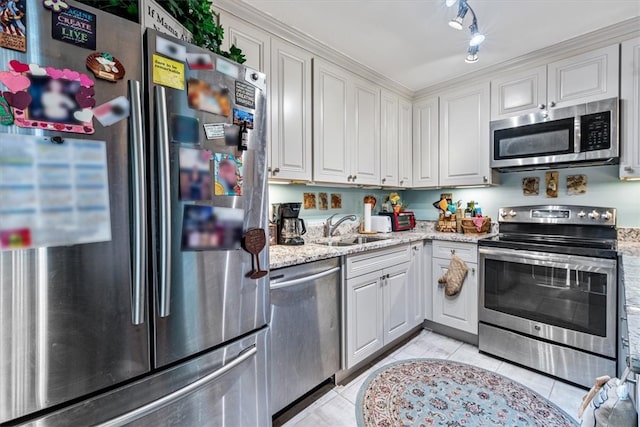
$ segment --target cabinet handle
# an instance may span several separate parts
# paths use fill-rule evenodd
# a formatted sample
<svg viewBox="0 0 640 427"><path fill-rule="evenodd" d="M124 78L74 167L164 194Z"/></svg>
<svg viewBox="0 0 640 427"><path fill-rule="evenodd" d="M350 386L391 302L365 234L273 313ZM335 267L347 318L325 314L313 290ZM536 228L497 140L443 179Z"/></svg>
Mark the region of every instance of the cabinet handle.
<svg viewBox="0 0 640 427"><path fill-rule="evenodd" d="M399 184L400 183L401 186L402 184L403 186L404 180L400 180Z"/></svg>
<svg viewBox="0 0 640 427"><path fill-rule="evenodd" d="M455 249L451 249L451 255L455 255Z"/></svg>
<svg viewBox="0 0 640 427"><path fill-rule="evenodd" d="M267 169L267 170L269 173L272 172L272 168L270 165Z"/></svg>
<svg viewBox="0 0 640 427"><path fill-rule="evenodd" d="M355 174L352 179L353 181L354 183L357 177Z"/></svg>
<svg viewBox="0 0 640 427"><path fill-rule="evenodd" d="M276 167L278 168L273 169L273 174L275 175L280 172L280 168Z"/></svg>
<svg viewBox="0 0 640 427"><path fill-rule="evenodd" d="M476 269L474 268L471 269L472 274L476 275L475 274Z"/></svg>
<svg viewBox="0 0 640 427"><path fill-rule="evenodd" d="M483 182L486 183L488 182L488 178L487 176L483 176Z"/></svg>
<svg viewBox="0 0 640 427"><path fill-rule="evenodd" d="M352 175L349 175L347 178L348 181L351 181L352 177Z"/></svg>
<svg viewBox="0 0 640 427"><path fill-rule="evenodd" d="M627 347L628 349L629 345L629 340L630 339L622 337L624 338L621 338L622 344L623 347Z"/></svg>
<svg viewBox="0 0 640 427"><path fill-rule="evenodd" d="M556 102L555 101L551 101L549 105L550 105L551 109L552 108L556 106Z"/></svg>
<svg viewBox="0 0 640 427"><path fill-rule="evenodd" d="M624 167L624 171L628 173L633 173L634 171L635 170L631 167L629 166L625 166L627 167Z"/></svg>
<svg viewBox="0 0 640 427"><path fill-rule="evenodd" d="M540 110L544 110L546 107L546 105L542 103L537 105Z"/></svg>
<svg viewBox="0 0 640 427"><path fill-rule="evenodd" d="M383 184L386 182L386 178L382 178L382 180L381 180Z"/></svg>

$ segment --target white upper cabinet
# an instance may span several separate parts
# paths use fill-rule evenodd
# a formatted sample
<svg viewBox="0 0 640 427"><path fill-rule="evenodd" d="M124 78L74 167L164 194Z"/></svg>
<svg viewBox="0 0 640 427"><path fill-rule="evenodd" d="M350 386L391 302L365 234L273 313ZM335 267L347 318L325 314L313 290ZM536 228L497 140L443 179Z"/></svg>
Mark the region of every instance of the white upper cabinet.
<svg viewBox="0 0 640 427"><path fill-rule="evenodd" d="M250 24L227 13L220 13L220 21L224 28L225 34L223 41L223 49L228 50L232 44L241 49L246 58L244 65L264 73L269 74L270 70L270 48L271 38L269 34Z"/></svg>
<svg viewBox="0 0 640 427"><path fill-rule="evenodd" d="M348 127L349 128L347 111L352 109L352 100L348 93L349 79L349 73L341 68L320 60L314 59L313 98L314 107L313 112L314 121L313 156L314 167L313 176L314 180L323 182L346 183L351 182L351 156L352 148L349 143Z"/></svg>
<svg viewBox="0 0 640 427"><path fill-rule="evenodd" d="M381 184L384 186L398 186L399 178L399 164L398 153L400 152L399 139L399 103L398 96L387 91L383 90L380 97L381 135Z"/></svg>
<svg viewBox="0 0 640 427"><path fill-rule="evenodd" d="M492 183L492 176L490 168L490 136L489 132L490 86L488 82L446 92L440 95L440 161L439 186L446 186L486 185Z"/></svg>
<svg viewBox="0 0 640 427"><path fill-rule="evenodd" d="M438 176L439 154L438 148L439 130L439 120L438 97L428 99L417 102L413 106L413 187L434 187L438 186Z"/></svg>
<svg viewBox="0 0 640 427"><path fill-rule="evenodd" d="M271 71L270 75L271 89L271 176L278 179L310 181L312 177L312 56L309 52L280 39L273 37L271 44Z"/></svg>
<svg viewBox="0 0 640 427"><path fill-rule="evenodd" d="M622 116L620 121L622 125L620 135L621 148L620 179L640 178L640 37L622 43L621 64L621 108Z"/></svg>
<svg viewBox="0 0 640 427"><path fill-rule="evenodd" d="M497 120L517 115L526 114L538 111L540 106L546 104L547 80L547 66L541 66L536 68L504 77L495 79L491 81L491 120Z"/></svg>
<svg viewBox="0 0 640 427"><path fill-rule="evenodd" d="M399 186L407 188L412 187L413 167L413 150L412 127L412 106L411 102L403 98L399 98L398 135L399 142L398 161L398 170Z"/></svg>
<svg viewBox="0 0 640 427"><path fill-rule="evenodd" d="M351 182L356 184L373 185L380 185L380 88L371 82L352 75L351 79L352 83L353 108L348 117L348 122L353 132L352 139L352 177Z"/></svg>
<svg viewBox="0 0 640 427"><path fill-rule="evenodd" d="M372 83L328 62L314 59L314 78L313 115L314 119L313 160L314 166L313 177L315 181L333 183L372 185L380 185L380 88Z"/></svg>
<svg viewBox="0 0 640 427"><path fill-rule="evenodd" d="M599 49L552 63L548 64L548 91L547 100L549 108L557 108L615 97L619 95L619 44Z"/></svg>

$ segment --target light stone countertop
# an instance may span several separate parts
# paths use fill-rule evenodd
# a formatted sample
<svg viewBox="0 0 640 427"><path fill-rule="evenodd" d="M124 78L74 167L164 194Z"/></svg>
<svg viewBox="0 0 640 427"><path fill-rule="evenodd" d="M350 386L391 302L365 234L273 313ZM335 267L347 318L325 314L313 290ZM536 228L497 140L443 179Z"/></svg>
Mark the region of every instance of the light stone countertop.
<svg viewBox="0 0 640 427"><path fill-rule="evenodd" d="M274 269L306 263L314 261L347 255L361 253L367 251L424 240L439 240L461 242L475 243L481 238L492 236L494 234L489 234L478 236L453 233L444 233L433 231L413 231L381 233L372 236L378 238L382 237L387 239L369 243L350 246L332 247L316 244L319 242L336 241L355 238L361 236L365 237L370 235L349 234L328 238L320 238L312 242L308 242L304 245L298 246L290 246L278 245L270 247L270 269Z"/></svg>
<svg viewBox="0 0 640 427"><path fill-rule="evenodd" d="M640 373L640 242L618 242L618 251L621 257L621 267L619 270L624 284L625 298L625 308L627 319L630 352L631 356L631 366L636 373Z"/></svg>

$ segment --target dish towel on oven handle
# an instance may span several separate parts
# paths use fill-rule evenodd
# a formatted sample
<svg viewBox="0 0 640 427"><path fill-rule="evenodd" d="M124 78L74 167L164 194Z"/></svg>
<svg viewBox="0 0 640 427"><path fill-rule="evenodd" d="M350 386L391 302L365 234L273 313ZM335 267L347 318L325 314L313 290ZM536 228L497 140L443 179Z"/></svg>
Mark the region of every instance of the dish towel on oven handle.
<svg viewBox="0 0 640 427"><path fill-rule="evenodd" d="M442 277L438 279L438 284L444 284L444 291L446 296L452 297L460 293L464 281L468 272L468 268L463 260L455 255L452 256L447 272Z"/></svg>

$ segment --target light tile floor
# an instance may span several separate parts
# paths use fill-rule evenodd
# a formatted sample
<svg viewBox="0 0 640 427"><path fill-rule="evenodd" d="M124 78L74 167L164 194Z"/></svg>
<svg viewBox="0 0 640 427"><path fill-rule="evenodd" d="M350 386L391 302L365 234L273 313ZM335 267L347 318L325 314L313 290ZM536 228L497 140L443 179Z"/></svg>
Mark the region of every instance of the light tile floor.
<svg viewBox="0 0 640 427"><path fill-rule="evenodd" d="M477 347L462 342L424 329L415 337L387 356L373 364L364 372L347 384L325 389L318 393L319 398L285 423L284 427L356 427L355 412L355 405L358 392L364 381L375 370L392 362L414 358L439 358L462 362L496 372L528 387L553 402L572 416L576 417L577 409L586 390L572 386L537 373L479 353Z"/></svg>

